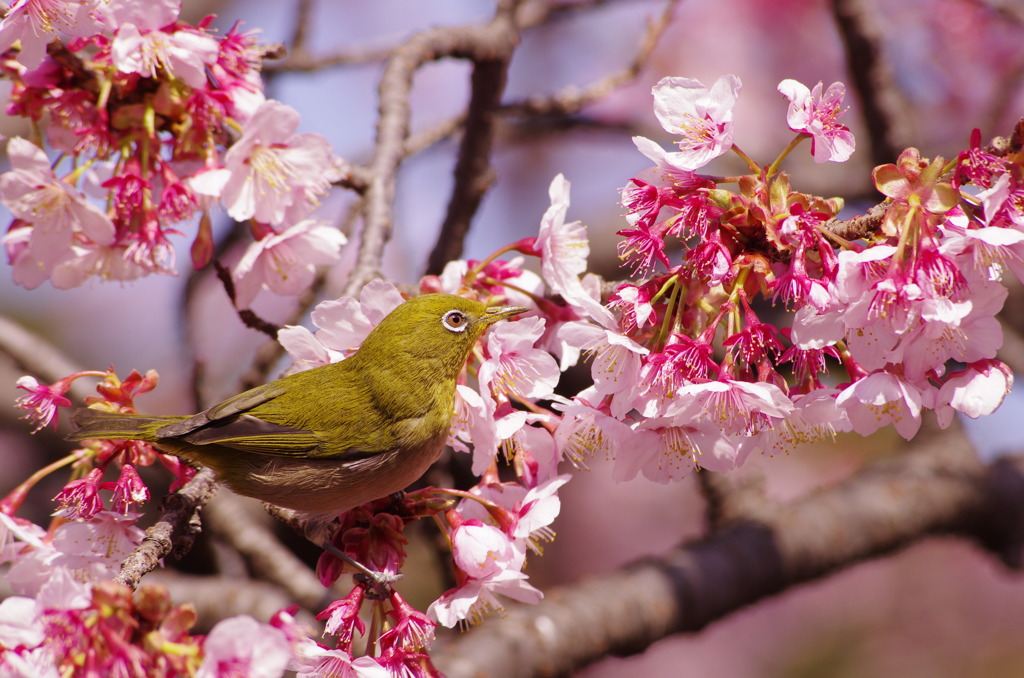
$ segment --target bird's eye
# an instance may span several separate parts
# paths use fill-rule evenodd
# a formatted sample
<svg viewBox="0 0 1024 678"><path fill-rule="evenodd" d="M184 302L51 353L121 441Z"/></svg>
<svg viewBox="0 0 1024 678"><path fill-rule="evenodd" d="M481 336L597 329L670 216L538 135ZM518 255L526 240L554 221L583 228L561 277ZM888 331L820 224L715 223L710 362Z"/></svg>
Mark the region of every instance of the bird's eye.
<svg viewBox="0 0 1024 678"><path fill-rule="evenodd" d="M465 331L468 325L468 317L464 312L457 310L450 310L442 316L442 324L449 330L454 332L461 333Z"/></svg>

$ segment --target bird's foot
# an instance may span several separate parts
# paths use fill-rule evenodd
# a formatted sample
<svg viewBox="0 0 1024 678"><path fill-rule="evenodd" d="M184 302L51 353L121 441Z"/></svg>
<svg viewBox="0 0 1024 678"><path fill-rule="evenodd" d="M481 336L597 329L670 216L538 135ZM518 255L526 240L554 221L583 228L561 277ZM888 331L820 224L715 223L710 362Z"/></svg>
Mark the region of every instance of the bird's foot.
<svg viewBox="0 0 1024 678"><path fill-rule="evenodd" d="M404 576L400 574L372 570L328 542L322 545L325 551L349 564L357 570L354 579L361 584L376 598L382 600L390 596L392 589L392 585Z"/></svg>

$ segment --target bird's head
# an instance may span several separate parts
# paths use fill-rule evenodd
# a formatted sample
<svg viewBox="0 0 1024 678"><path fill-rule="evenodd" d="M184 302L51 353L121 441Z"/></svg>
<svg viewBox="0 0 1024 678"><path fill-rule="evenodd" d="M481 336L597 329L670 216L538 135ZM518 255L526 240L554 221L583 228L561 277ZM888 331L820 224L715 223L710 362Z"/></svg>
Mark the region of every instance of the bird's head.
<svg viewBox="0 0 1024 678"><path fill-rule="evenodd" d="M449 294L428 294L411 298L392 311L365 339L357 354L377 364L385 363L405 369L443 370L442 378L454 379L459 373L475 343L491 324L529 310L523 307L511 306L489 307L480 302Z"/></svg>

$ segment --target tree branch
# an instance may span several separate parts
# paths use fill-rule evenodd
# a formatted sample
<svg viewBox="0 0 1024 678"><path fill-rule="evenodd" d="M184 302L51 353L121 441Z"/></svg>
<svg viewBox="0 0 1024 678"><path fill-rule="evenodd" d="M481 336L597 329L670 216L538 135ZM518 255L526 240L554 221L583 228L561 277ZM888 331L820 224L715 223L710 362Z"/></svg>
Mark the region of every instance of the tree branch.
<svg viewBox="0 0 1024 678"><path fill-rule="evenodd" d="M765 508L709 537L686 544L663 557L637 562L623 570L550 591L541 605L516 607L506 615L456 638L444 637L433 656L436 665L450 678L486 675L494 678L567 675L607 655L639 653L660 639L681 632L692 632L764 598L870 558L885 556L908 544L938 534L957 534L981 543L1012 567L1019 567L1024 525L1024 459L1004 460L990 467L980 464L960 431L946 431L915 445L915 451L872 467L843 483L784 506Z"/></svg>
<svg viewBox="0 0 1024 678"><path fill-rule="evenodd" d="M865 6L863 0L831 0L836 25L843 43L849 75L863 109L864 121L868 130L871 162L875 165L893 162L903 145L901 138L904 122L899 114L902 108L892 74L883 57L880 30L869 8Z"/></svg>
<svg viewBox="0 0 1024 678"><path fill-rule="evenodd" d="M439 274L447 262L461 256L464 240L485 193L494 182L494 172L490 162L499 105L507 80L507 71L515 49L519 42L519 33L510 11L500 11L491 23L475 32L472 44L465 45L474 64L471 79L471 94L466 117L465 129L455 169L455 183L435 246L428 259L426 274Z"/></svg>
<svg viewBox="0 0 1024 678"><path fill-rule="evenodd" d="M202 531L199 512L218 488L212 469L204 468L179 490L166 497L162 514L158 521L148 529L142 542L122 563L120 572L116 578L117 582L136 588L143 576L157 568L162 559L170 555L179 557L189 551L196 537Z"/></svg>

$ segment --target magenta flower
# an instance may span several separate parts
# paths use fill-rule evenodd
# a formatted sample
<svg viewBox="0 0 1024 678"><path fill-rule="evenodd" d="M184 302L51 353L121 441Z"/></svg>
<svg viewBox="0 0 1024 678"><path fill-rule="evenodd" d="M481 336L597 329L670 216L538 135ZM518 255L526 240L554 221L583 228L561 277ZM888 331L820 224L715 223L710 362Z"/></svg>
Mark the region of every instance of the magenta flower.
<svg viewBox="0 0 1024 678"><path fill-rule="evenodd" d="M29 392L15 400L16 406L29 411L24 417L36 421L35 433L52 422L56 429L58 418L58 407L66 407L72 404L64 395L70 387L70 381L62 380L51 386L40 384L33 376L23 376L17 380L16 386Z"/></svg>
<svg viewBox="0 0 1024 678"><path fill-rule="evenodd" d="M100 487L103 475L103 470L99 468L94 468L83 478L68 482L54 499L62 508L57 511L57 515L67 518L88 519L103 509L103 504L99 494Z"/></svg>
<svg viewBox="0 0 1024 678"><path fill-rule="evenodd" d="M823 83L819 81L812 91L796 80L786 79L779 84L778 91L791 100L786 118L791 130L812 136L812 154L817 164L828 161L837 162L846 161L855 150L855 139L849 128L841 124L839 120L847 110L842 105L845 94L845 85L840 82L834 83L822 94Z"/></svg>
<svg viewBox="0 0 1024 678"><path fill-rule="evenodd" d="M694 78L670 77L661 79L652 90L655 102L655 113L665 131L682 137L676 142L681 151L653 158L660 165L667 165L680 170L696 170L729 150L733 143L733 111L741 86L740 79L734 75L720 76L710 89ZM634 142L647 157L652 157L651 147L653 142L642 137L635 137Z"/></svg>

